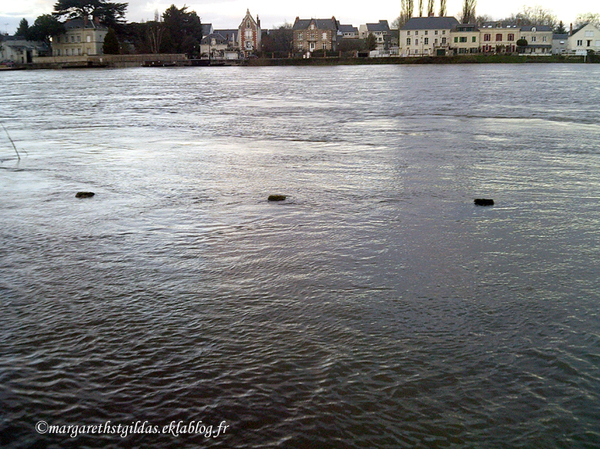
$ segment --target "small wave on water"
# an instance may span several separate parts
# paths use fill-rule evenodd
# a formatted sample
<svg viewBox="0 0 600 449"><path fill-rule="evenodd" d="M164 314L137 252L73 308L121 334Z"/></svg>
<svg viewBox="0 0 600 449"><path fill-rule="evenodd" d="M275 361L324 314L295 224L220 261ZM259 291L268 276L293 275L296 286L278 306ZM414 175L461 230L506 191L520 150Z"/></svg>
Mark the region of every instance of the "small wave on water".
<svg viewBox="0 0 600 449"><path fill-rule="evenodd" d="M32 447L297 448L500 447L591 448L598 440L600 375L597 272L600 255L597 243L599 172L596 97L564 85L561 73L567 68L591 86L598 79L592 66L559 66L551 74L562 89L549 92L538 65L519 68L506 65L462 67L377 67L378 77L369 76L373 67L263 68L253 70L253 78L239 76L243 68L225 68L216 80L210 67L172 70L29 71L7 75L8 91L19 93L0 105L0 114L12 113L10 136L29 153L17 163L8 150L0 152L0 272L0 446L11 448ZM542 108L557 96L586 103L580 124L555 120L562 112ZM122 432L85 433L75 437L46 431L44 425L108 425L124 425ZM46 87L58 85L71 73L74 86L58 98ZM474 92L461 103L456 99L457 84ZM494 70L516 83L490 84ZM476 207L473 198L494 198L494 207ZM74 198L77 191L94 191L94 198ZM286 195L285 202L268 202L270 194ZM525 82L529 101L518 100ZM522 119L505 116L518 109ZM82 110L66 114L74 103Z"/></svg>

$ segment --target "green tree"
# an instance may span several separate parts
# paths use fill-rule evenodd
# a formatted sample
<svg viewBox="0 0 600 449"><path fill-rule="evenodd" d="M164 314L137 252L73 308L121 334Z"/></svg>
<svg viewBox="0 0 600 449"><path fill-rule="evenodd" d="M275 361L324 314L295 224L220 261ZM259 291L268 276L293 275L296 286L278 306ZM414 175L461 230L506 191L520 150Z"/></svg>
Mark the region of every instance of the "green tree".
<svg viewBox="0 0 600 449"><path fill-rule="evenodd" d="M188 11L187 5L179 9L175 5L171 5L163 14L163 25L165 29L165 35L162 41L161 50L166 53L186 53L190 56L196 56L196 51L199 51L199 44L202 38L202 27L200 19L195 11Z"/></svg>
<svg viewBox="0 0 600 449"><path fill-rule="evenodd" d="M103 53L109 55L115 55L120 54L120 45L115 31L110 27L104 39L103 46Z"/></svg>
<svg viewBox="0 0 600 449"><path fill-rule="evenodd" d="M375 38L374 34L370 33L367 38L366 41L366 46L368 51L372 51L376 49L377 48L377 44L376 37Z"/></svg>
<svg viewBox="0 0 600 449"><path fill-rule="evenodd" d="M263 34L262 45L262 50L267 53L289 54L293 48L293 32L291 24L287 23L272 31L267 34Z"/></svg>
<svg viewBox="0 0 600 449"><path fill-rule="evenodd" d="M20 36L24 37L28 40L29 30L29 26L28 22L24 17L20 22L18 27L15 33L16 36Z"/></svg>
<svg viewBox="0 0 600 449"><path fill-rule="evenodd" d="M528 45L528 41L526 39L522 38L520 39L518 39L516 43L517 47L517 52L519 53L523 53L525 49Z"/></svg>
<svg viewBox="0 0 600 449"><path fill-rule="evenodd" d="M554 33L559 34L567 34L567 31L564 25L563 21L560 21L557 27L555 28Z"/></svg>
<svg viewBox="0 0 600 449"><path fill-rule="evenodd" d="M90 18L94 19L98 19L104 24L113 28L124 23L124 19L128 3L115 3L104 0L59 0L54 6L54 11L53 15L58 18L65 17L69 19L78 18L86 19Z"/></svg>
<svg viewBox="0 0 600 449"><path fill-rule="evenodd" d="M35 22L29 29L28 37L30 40L43 41L49 46L51 45L50 38L65 33L65 29L64 24L58 21L57 18L50 14L46 14L36 18Z"/></svg>

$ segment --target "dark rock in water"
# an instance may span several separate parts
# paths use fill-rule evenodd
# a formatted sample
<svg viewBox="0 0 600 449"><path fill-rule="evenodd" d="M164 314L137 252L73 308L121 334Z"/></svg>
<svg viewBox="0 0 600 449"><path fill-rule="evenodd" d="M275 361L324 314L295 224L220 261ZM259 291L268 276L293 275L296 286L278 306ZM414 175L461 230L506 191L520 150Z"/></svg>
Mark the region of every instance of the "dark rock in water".
<svg viewBox="0 0 600 449"><path fill-rule="evenodd" d="M269 201L284 201L286 198L286 196L284 195L269 195L268 200Z"/></svg>
<svg viewBox="0 0 600 449"><path fill-rule="evenodd" d="M475 199L474 202L475 205L482 206L493 206L494 204L494 200L492 199Z"/></svg>
<svg viewBox="0 0 600 449"><path fill-rule="evenodd" d="M76 194L76 198L90 198L94 196L96 194L92 192L79 192Z"/></svg>

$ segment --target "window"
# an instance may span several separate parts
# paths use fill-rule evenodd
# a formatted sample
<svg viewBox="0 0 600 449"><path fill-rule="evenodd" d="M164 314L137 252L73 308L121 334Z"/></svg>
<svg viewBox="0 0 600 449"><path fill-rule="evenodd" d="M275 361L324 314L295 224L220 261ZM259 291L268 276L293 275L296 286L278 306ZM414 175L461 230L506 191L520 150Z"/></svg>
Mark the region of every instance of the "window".
<svg viewBox="0 0 600 449"><path fill-rule="evenodd" d="M429 43L429 38L424 38L424 45L428 45Z"/></svg>
<svg viewBox="0 0 600 449"><path fill-rule="evenodd" d="M245 33L245 39L252 39L253 35L252 30L246 30Z"/></svg>
<svg viewBox="0 0 600 449"><path fill-rule="evenodd" d="M531 36L531 40L532 42L536 42L537 40L536 36Z"/></svg>
<svg viewBox="0 0 600 449"><path fill-rule="evenodd" d="M496 34L496 39L494 40L498 41L502 41L503 39L502 40L502 35L503 34L500 33Z"/></svg>
<svg viewBox="0 0 600 449"><path fill-rule="evenodd" d="M250 41L246 41L246 49L250 49L248 50L252 49L252 42Z"/></svg>
<svg viewBox="0 0 600 449"><path fill-rule="evenodd" d="M491 41L491 34L484 34L484 41Z"/></svg>
<svg viewBox="0 0 600 449"><path fill-rule="evenodd" d="M592 40L587 40L587 47L591 47Z"/></svg>
<svg viewBox="0 0 600 449"><path fill-rule="evenodd" d="M434 41L434 44L437 45L438 44L438 40L437 37Z"/></svg>
<svg viewBox="0 0 600 449"><path fill-rule="evenodd" d="M410 35L410 30L408 30L407 33L407 35Z"/></svg>
<svg viewBox="0 0 600 449"><path fill-rule="evenodd" d="M600 47L600 40L596 40L595 45L596 47Z"/></svg>
<svg viewBox="0 0 600 449"><path fill-rule="evenodd" d="M324 41L322 45L323 50L326 50L327 49L327 45Z"/></svg>
<svg viewBox="0 0 600 449"><path fill-rule="evenodd" d="M542 39L543 42L547 42L547 36L543 36Z"/></svg>
<svg viewBox="0 0 600 449"><path fill-rule="evenodd" d="M465 36L461 36L460 38L460 42L462 43L466 43L467 41L467 37Z"/></svg>
<svg viewBox="0 0 600 449"><path fill-rule="evenodd" d="M476 36L472 36L472 42L475 43L477 42Z"/></svg>
<svg viewBox="0 0 600 449"><path fill-rule="evenodd" d="M327 40L327 33L325 32L323 32L322 37L323 40Z"/></svg>
<svg viewBox="0 0 600 449"><path fill-rule="evenodd" d="M446 30L442 30L442 34L445 35L446 34Z"/></svg>
<svg viewBox="0 0 600 449"><path fill-rule="evenodd" d="M91 37L89 34L86 38L86 40L89 44L91 41Z"/></svg>
<svg viewBox="0 0 600 449"><path fill-rule="evenodd" d="M583 41L581 40L577 40L577 46L581 46L583 45Z"/></svg>
<svg viewBox="0 0 600 449"><path fill-rule="evenodd" d="M436 35L438 35L438 30L435 30L434 33Z"/></svg>
<svg viewBox="0 0 600 449"><path fill-rule="evenodd" d="M406 41L406 45L411 45L411 38L407 38Z"/></svg>
<svg viewBox="0 0 600 449"><path fill-rule="evenodd" d="M593 37L594 34L593 31L585 31L585 37Z"/></svg>
<svg viewBox="0 0 600 449"><path fill-rule="evenodd" d="M415 32L415 35L418 35L419 34L417 29Z"/></svg>
<svg viewBox="0 0 600 449"><path fill-rule="evenodd" d="M442 40L442 44L446 44L446 42L447 38L445 37L443 37Z"/></svg>
<svg viewBox="0 0 600 449"><path fill-rule="evenodd" d="M418 45L418 39L415 39L415 45Z"/></svg>
<svg viewBox="0 0 600 449"><path fill-rule="evenodd" d="M71 40L72 44L74 41L74 37L75 36L71 35Z"/></svg>
<svg viewBox="0 0 600 449"><path fill-rule="evenodd" d="M458 37L454 37L454 43L458 43Z"/></svg>
<svg viewBox="0 0 600 449"><path fill-rule="evenodd" d="M303 39L303 34L301 33L298 34L298 39L301 40Z"/></svg>
<svg viewBox="0 0 600 449"><path fill-rule="evenodd" d="M513 33L509 33L507 39L507 41L514 41L515 39L514 40L514 35Z"/></svg>
<svg viewBox="0 0 600 449"><path fill-rule="evenodd" d="M424 32L424 35L428 35L428 31L426 29Z"/></svg>

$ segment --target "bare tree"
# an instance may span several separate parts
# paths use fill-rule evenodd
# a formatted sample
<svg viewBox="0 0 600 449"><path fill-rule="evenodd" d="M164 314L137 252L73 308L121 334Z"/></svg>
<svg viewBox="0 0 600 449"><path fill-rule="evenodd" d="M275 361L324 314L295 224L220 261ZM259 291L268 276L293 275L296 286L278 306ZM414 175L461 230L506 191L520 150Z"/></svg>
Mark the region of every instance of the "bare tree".
<svg viewBox="0 0 600 449"><path fill-rule="evenodd" d="M439 16L441 17L445 17L447 13L447 3L446 5L447 0L440 0L440 5Z"/></svg>
<svg viewBox="0 0 600 449"><path fill-rule="evenodd" d="M550 11L539 6L529 7L523 6L520 12L511 15L503 21L512 22L521 25L546 25L555 28L558 22L556 16Z"/></svg>
<svg viewBox="0 0 600 449"><path fill-rule="evenodd" d="M463 6L462 17L461 22L465 24L475 22L476 18L475 12L476 4L476 0L464 0Z"/></svg>
<svg viewBox="0 0 600 449"><path fill-rule="evenodd" d="M434 0L428 0L427 15L429 17L434 15L435 14L434 9Z"/></svg>
<svg viewBox="0 0 600 449"><path fill-rule="evenodd" d="M419 0L419 17L423 17L423 12L424 0Z"/></svg>
<svg viewBox="0 0 600 449"><path fill-rule="evenodd" d="M600 13L584 13L582 14L578 14L576 18L575 25L576 28L579 28L589 23L590 23L600 29Z"/></svg>

